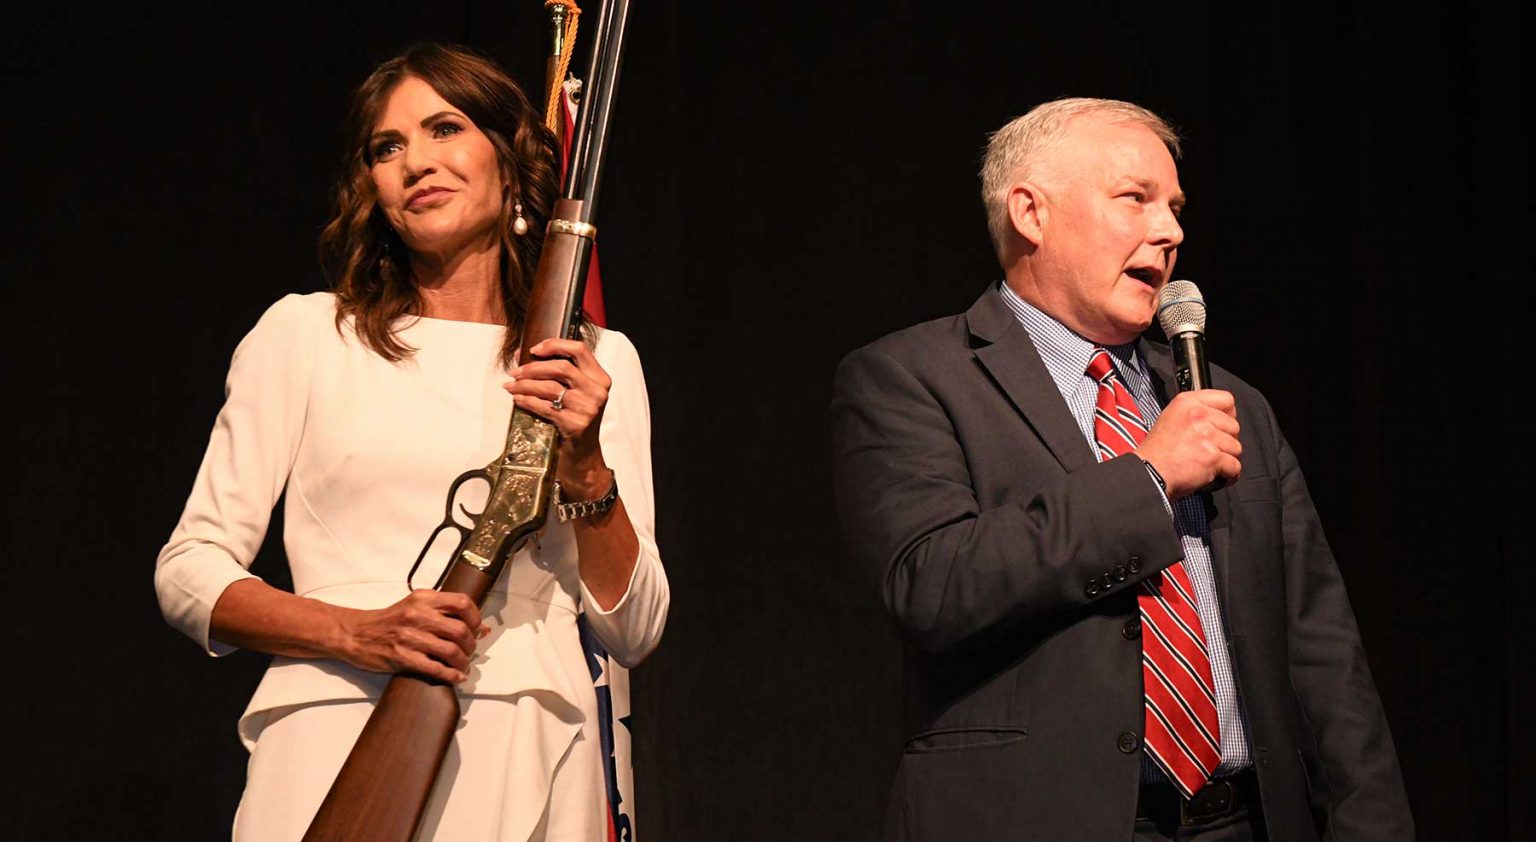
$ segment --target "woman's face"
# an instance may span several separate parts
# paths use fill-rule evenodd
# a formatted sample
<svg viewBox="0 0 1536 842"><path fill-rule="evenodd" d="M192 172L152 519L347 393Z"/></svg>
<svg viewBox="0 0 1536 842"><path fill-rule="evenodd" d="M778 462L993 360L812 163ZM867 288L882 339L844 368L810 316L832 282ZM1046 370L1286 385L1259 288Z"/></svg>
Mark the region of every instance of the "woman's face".
<svg viewBox="0 0 1536 842"><path fill-rule="evenodd" d="M488 236L497 224L503 200L503 183L494 146L472 121L444 99L425 81L408 75L395 87L369 141L372 164L371 175L378 192L379 204L388 221L411 251L433 253L445 259Z"/></svg>

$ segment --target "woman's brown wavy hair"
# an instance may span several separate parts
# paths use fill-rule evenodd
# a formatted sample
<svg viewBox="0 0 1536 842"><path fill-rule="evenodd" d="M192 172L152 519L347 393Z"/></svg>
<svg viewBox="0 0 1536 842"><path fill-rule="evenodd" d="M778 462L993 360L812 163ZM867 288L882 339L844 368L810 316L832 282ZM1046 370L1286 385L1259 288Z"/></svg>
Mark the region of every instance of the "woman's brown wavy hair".
<svg viewBox="0 0 1536 842"><path fill-rule="evenodd" d="M518 331L529 306L533 273L538 261L551 208L559 193L556 140L519 86L491 60L461 47L421 43L378 66L354 93L347 119L343 164L336 183L333 214L318 239L321 265L337 297L337 327L352 316L357 335L368 348L394 362L411 356L415 351L395 336L397 319L422 315L423 300L411 274L408 250L378 207L369 141L395 87L407 77L418 77L471 120L494 146L506 190L499 218L500 253L499 280L508 328L501 355L504 365L516 360ZM511 233L514 201L521 201L528 233L519 237Z"/></svg>

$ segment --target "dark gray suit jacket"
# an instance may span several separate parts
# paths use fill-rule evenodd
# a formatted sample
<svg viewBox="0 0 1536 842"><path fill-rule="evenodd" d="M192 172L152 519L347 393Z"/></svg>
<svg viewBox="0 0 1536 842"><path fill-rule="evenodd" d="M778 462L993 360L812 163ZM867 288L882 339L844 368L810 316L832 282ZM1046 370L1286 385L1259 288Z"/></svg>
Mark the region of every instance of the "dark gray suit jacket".
<svg viewBox="0 0 1536 842"><path fill-rule="evenodd" d="M1135 584L1181 558L1181 544L1155 485L1134 455L1099 464L1025 331L990 287L966 314L909 327L848 355L837 370L832 407L836 498L851 552L877 579L887 608L910 643L907 682L912 725L891 797L886 836L904 840L1125 840L1131 837L1138 790L1143 722L1141 643L1127 623L1137 616ZM1412 840L1413 830L1395 751L1340 577L1295 458L1262 394L1215 366L1212 385L1235 393L1243 445L1241 481L1208 497L1213 565L1229 628L1229 651L1249 729L1268 829L1273 840ZM1172 393L1171 359L1165 346L1142 347L1165 404Z"/></svg>

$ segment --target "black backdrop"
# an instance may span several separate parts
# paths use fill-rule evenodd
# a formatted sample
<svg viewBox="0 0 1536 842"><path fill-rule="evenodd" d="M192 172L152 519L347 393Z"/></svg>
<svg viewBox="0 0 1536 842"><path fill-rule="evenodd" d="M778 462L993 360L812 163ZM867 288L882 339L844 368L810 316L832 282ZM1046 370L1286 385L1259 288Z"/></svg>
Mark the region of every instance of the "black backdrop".
<svg viewBox="0 0 1536 842"><path fill-rule="evenodd" d="M900 742L900 654L864 572L850 569L830 509L826 410L831 369L844 352L898 327L963 309L997 273L986 239L974 172L985 133L1044 98L1093 94L1141 101L1186 129L1187 240L1179 269L1207 292L1215 357L1267 392L1300 455L1350 588L1425 840L1530 838L1532 631L1525 593L1528 458L1516 339L1532 307L1514 267L1527 258L1531 186L1523 10L1437 1L1410 15L1401 4L1194 3L1172 8L1085 0L1054 4L637 4L599 216L611 324L632 336L646 362L654 418L659 537L673 586L673 612L662 648L635 675L639 826L648 839L872 839ZM371 66L417 38L471 43L538 87L544 38L538 2L376 3L329 9L237 4L38 10L7 25L5 58L7 414L7 766L23 780L7 819L18 838L212 839L226 834L244 772L233 725L266 660L246 652L215 663L161 623L150 586L152 559L176 520L218 407L229 352L266 306L284 293L321 288L313 257L347 94ZM282 580L281 551L270 538L257 572Z"/></svg>

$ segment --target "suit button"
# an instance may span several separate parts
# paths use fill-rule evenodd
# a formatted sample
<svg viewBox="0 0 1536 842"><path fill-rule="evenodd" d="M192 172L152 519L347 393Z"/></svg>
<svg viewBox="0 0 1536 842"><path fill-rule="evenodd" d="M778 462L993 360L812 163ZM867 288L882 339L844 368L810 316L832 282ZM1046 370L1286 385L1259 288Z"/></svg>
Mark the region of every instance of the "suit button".
<svg viewBox="0 0 1536 842"><path fill-rule="evenodd" d="M1123 582L1127 579L1128 569L1126 565L1117 565L1112 572L1113 579L1117 582Z"/></svg>
<svg viewBox="0 0 1536 842"><path fill-rule="evenodd" d="M1132 556L1128 561L1126 565L1127 570L1132 574L1137 574L1141 572L1142 568L1142 562L1139 556Z"/></svg>
<svg viewBox="0 0 1536 842"><path fill-rule="evenodd" d="M1117 742L1117 746L1122 753L1128 754L1132 754L1138 751L1140 747L1140 738L1135 734L1131 732L1124 732L1119 735Z"/></svg>
<svg viewBox="0 0 1536 842"><path fill-rule="evenodd" d="M1100 588L1096 580L1089 580L1085 589L1086 595L1091 598L1095 596L1100 592Z"/></svg>
<svg viewBox="0 0 1536 842"><path fill-rule="evenodd" d="M1114 581L1109 573L1105 573L1100 578L1099 582L1101 590L1106 591L1110 590L1113 587Z"/></svg>
<svg viewBox="0 0 1536 842"><path fill-rule="evenodd" d="M1123 637L1128 640L1138 640L1141 636L1142 624L1140 618L1133 618L1126 622L1121 631Z"/></svg>

